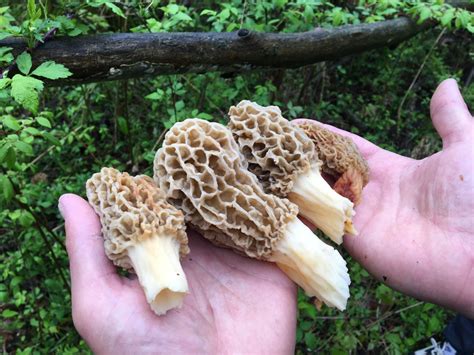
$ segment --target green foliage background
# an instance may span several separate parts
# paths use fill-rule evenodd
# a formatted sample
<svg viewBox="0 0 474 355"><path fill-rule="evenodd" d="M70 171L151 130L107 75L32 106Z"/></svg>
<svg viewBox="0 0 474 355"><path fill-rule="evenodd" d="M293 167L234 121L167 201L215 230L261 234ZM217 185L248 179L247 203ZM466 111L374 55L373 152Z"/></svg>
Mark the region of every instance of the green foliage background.
<svg viewBox="0 0 474 355"><path fill-rule="evenodd" d="M174 123L189 117L225 121L227 108L242 99L251 99L263 105L277 104L288 118L311 117L361 135L385 149L416 158L422 158L440 149L441 145L429 118L429 100L438 83L448 77L456 77L469 106L474 102L472 79L472 49L473 16L468 11L455 9L439 1L293 1L230 1L220 4L210 1L191 1L168 2L128 0L120 2L102 0L30 2L9 1L0 9L0 39L12 35L23 35L33 49L50 29L58 27L57 36L75 36L102 32L233 31L243 27L256 31L291 32L377 21L402 15L412 16L417 22L435 18L442 24L394 48L383 48L362 54L291 70L266 70L225 75L215 72L199 75L176 75L73 86L43 88L43 79L68 76L68 69L53 63L42 69L28 67L28 58L14 58L8 48L0 47L0 67L6 69L15 59L24 78L15 84L7 76L0 80L0 332L4 352L23 354L52 352L69 354L89 351L72 326L70 305L68 262L64 246L63 222L57 210L57 198L66 191L84 195L84 182L104 165L132 172L151 173L152 160L166 130ZM451 315L441 308L406 297L377 281L346 255L349 260L352 285L348 310L344 313L324 308L319 312L302 293L298 299L299 316L296 347L298 353L317 352L343 353L361 351L403 353L427 345L429 336L438 336Z"/></svg>

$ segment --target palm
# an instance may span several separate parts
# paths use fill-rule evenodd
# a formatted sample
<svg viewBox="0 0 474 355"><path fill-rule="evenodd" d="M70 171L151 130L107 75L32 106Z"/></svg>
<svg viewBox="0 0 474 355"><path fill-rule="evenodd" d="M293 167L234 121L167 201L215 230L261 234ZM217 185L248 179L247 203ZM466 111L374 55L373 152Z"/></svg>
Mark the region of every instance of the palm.
<svg viewBox="0 0 474 355"><path fill-rule="evenodd" d="M78 290L73 280L73 309L75 325L96 353L158 352L183 353L219 353L223 351L251 353L287 353L293 350L295 338L296 312L296 288L276 266L242 257L227 250L216 248L193 232L189 233L191 252L182 262L191 288L181 309L171 311L165 316L158 317L150 310L137 279L119 278L110 263L106 260L94 279L89 276L86 287ZM104 253L103 249L96 254ZM98 226L98 221L92 222Z"/></svg>
<svg viewBox="0 0 474 355"><path fill-rule="evenodd" d="M460 282L459 278L465 279L471 268L471 261L458 254L449 267L444 263L438 263L439 260L474 247L472 220L466 214L472 210L473 186L467 183L472 177L472 161L470 168L467 161L462 163L456 162L455 157L468 147L464 143L464 147L460 146L434 155L422 161L417 161L401 157L390 157L391 153L381 150L368 157L372 175L372 180L364 192L363 201L358 208L355 223L360 228L360 237L355 240L347 238L345 246L375 276L401 291L423 299L440 302L447 296L441 292L445 288L461 293L470 283ZM439 284L440 274L444 275L443 285ZM463 176L464 182L459 178Z"/></svg>
<svg viewBox="0 0 474 355"><path fill-rule="evenodd" d="M474 315L473 293L474 275L474 260L474 148L472 144L474 129L472 118L466 109L451 97L452 91L446 93L446 82L439 88L432 101L433 120L444 141L444 147L442 151L420 161L400 156L381 149L358 136L327 126L334 131L352 137L369 163L371 178L363 192L362 201L356 209L355 225L359 231L359 237L345 237L344 245L353 256L376 277L397 289L412 296L440 304ZM455 121L458 114L464 121Z"/></svg>

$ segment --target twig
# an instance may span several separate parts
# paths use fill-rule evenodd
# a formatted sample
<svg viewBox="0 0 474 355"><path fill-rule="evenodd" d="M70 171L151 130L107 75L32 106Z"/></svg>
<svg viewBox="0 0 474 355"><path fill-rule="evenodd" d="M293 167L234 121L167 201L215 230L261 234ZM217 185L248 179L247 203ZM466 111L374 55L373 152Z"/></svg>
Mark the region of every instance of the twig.
<svg viewBox="0 0 474 355"><path fill-rule="evenodd" d="M176 98L173 83L171 80L170 76L167 77L172 93L173 108L174 112L175 120L177 120L176 100Z"/></svg>
<svg viewBox="0 0 474 355"><path fill-rule="evenodd" d="M318 353L320 353L320 352L324 346L330 342L334 336L335 335L331 335L327 340L326 338L326 341L317 349L315 351L316 355Z"/></svg>
<svg viewBox="0 0 474 355"><path fill-rule="evenodd" d="M445 27L440 33L434 42L424 59L413 79L402 100L401 101L397 111L397 135L398 137L400 132L401 126L401 112L407 98L410 92L418 79L418 78L422 71L428 59L431 55L434 49L446 31Z"/></svg>
<svg viewBox="0 0 474 355"><path fill-rule="evenodd" d="M311 81L313 77L314 73L314 66L310 66L309 71L302 85L296 101L297 103L301 103L301 100L305 92L307 87Z"/></svg>
<svg viewBox="0 0 474 355"><path fill-rule="evenodd" d="M474 76L474 67L472 68L471 68L470 72L465 82L464 87L466 88L470 86L472 79Z"/></svg>
<svg viewBox="0 0 474 355"><path fill-rule="evenodd" d="M51 145L51 146L47 148L44 152L40 153L37 157L28 164L24 170L26 170L28 169L35 164L41 159L48 153L57 146L55 145ZM82 125L77 126L74 130L70 132L64 137L60 140L65 140L68 136L76 132L81 128L82 128Z"/></svg>
<svg viewBox="0 0 474 355"><path fill-rule="evenodd" d="M421 302L421 301L393 312L391 311L386 313L381 317L377 319L371 323L366 327L368 329L392 316L403 312L410 309L417 307L423 304L425 302Z"/></svg>
<svg viewBox="0 0 474 355"><path fill-rule="evenodd" d="M64 222L60 224L52 229L52 231L56 232L63 228L65 224Z"/></svg>
<svg viewBox="0 0 474 355"><path fill-rule="evenodd" d="M39 233L44 243L48 249L51 255L54 264L58 274L61 279L66 287L69 288L70 286L63 272L63 270L55 253L38 219L37 220L35 216L35 226ZM23 209L29 211L34 217L33 211L29 207L19 200L15 198L16 203ZM19 193L17 186L13 184L13 188L15 192L15 195L18 195Z"/></svg>
<svg viewBox="0 0 474 355"><path fill-rule="evenodd" d="M124 98L123 106L124 108L123 113L126 121L128 133L127 131L127 138L129 149L129 154L131 162L132 169L132 171L135 164L135 158L133 150L134 146L132 136L132 126L130 120L128 106L128 82L127 80L122 82L122 90Z"/></svg>
<svg viewBox="0 0 474 355"><path fill-rule="evenodd" d="M247 0L244 0L242 12L240 22L240 29L244 28L243 27L244 20L246 15L247 7Z"/></svg>
<svg viewBox="0 0 474 355"><path fill-rule="evenodd" d="M29 205L27 207L26 204L24 208L28 210L39 224L49 232L49 233L53 238L55 242L59 244L62 249L66 252L67 251L64 243L59 237L54 230L50 229L49 228L47 224L47 219L40 211L38 215Z"/></svg>
<svg viewBox="0 0 474 355"><path fill-rule="evenodd" d="M152 152L156 151L155 150L163 140L165 136L168 131L168 129L164 129L161 133L157 140L152 149Z"/></svg>
<svg viewBox="0 0 474 355"><path fill-rule="evenodd" d="M326 62L322 62L321 65L322 69L321 74L321 87L319 99L319 103L323 101L325 86L326 74Z"/></svg>
<svg viewBox="0 0 474 355"><path fill-rule="evenodd" d="M316 317L313 319L330 320L339 320L347 318L344 316L319 316L321 317Z"/></svg>
<svg viewBox="0 0 474 355"><path fill-rule="evenodd" d="M206 96L205 97L206 101L214 108L218 110L220 114L224 117L226 117L227 114L223 111L221 109L218 105L214 103L211 99ZM189 80L187 76L183 76L183 78L186 82L192 89L198 93L202 92Z"/></svg>

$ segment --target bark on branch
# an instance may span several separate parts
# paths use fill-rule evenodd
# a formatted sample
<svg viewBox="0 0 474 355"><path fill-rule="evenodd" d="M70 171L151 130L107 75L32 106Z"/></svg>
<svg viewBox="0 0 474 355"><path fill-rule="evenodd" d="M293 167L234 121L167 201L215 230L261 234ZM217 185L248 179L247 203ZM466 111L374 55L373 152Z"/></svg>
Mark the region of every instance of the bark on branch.
<svg viewBox="0 0 474 355"><path fill-rule="evenodd" d="M371 24L350 25L329 29L319 28L309 32L286 34L252 32L245 30L229 33L136 33L104 34L72 38L68 37L54 39L45 43L34 50L32 54L34 67L45 61L52 60L65 65L75 74L67 79L53 82L57 84L79 83L132 78L148 75L157 75L177 73L200 73L213 70L230 71L274 67L292 68L341 57L384 46L393 46L413 36L432 25L428 22L418 26L408 18L400 18ZM0 42L0 46L11 46L16 56L26 48L24 41L18 38L8 38Z"/></svg>

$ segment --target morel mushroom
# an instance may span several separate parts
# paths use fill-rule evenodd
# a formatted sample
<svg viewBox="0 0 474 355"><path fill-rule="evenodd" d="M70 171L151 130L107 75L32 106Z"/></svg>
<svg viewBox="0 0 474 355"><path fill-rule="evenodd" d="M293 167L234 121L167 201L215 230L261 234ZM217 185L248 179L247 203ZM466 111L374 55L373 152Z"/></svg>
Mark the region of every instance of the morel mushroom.
<svg viewBox="0 0 474 355"><path fill-rule="evenodd" d="M165 314L170 309L181 306L188 289L186 277L180 263L180 257L189 253L188 241L182 212L166 202L164 195L150 177L142 175L133 177L126 173L122 173L112 168L102 168L100 172L93 175L86 183L87 195L89 202L100 217L104 242L105 252L115 265L127 269L133 269L136 273L152 310L159 315Z"/></svg>
<svg viewBox="0 0 474 355"><path fill-rule="evenodd" d="M186 220L206 238L216 245L229 248L253 258L274 262L294 281L302 287L309 296L314 296L328 305L344 310L348 299L350 281L345 261L335 249L319 240L296 216L298 212L297 206L287 200L264 192L256 177L248 171L245 161L229 130L222 125L197 119L188 119L183 122L175 124L166 135L163 145L156 154L154 164L154 177L161 190L166 193L168 201L184 212Z"/></svg>
<svg viewBox="0 0 474 355"><path fill-rule="evenodd" d="M367 184L369 180L369 168L367 163L361 154L354 142L349 138L333 132L325 128L319 124L313 124L305 121L295 123L298 127L302 129L308 137L312 140L316 147L316 151L320 160L323 162L322 171L335 179L334 190L346 197L356 204L360 202L362 190Z"/></svg>
<svg viewBox="0 0 474 355"><path fill-rule="evenodd" d="M244 99L236 106L232 106L229 111L230 120L228 125L245 158L248 162L248 169L257 176L266 191L281 197L287 197L293 202L297 204L302 215L319 228L336 243L341 244L344 233L358 234L352 224L352 219L354 215L353 204L350 200L340 195L325 181L320 172L322 163L318 158L313 142L308 138L302 130L292 125L282 116L279 108L275 106L264 107Z"/></svg>

